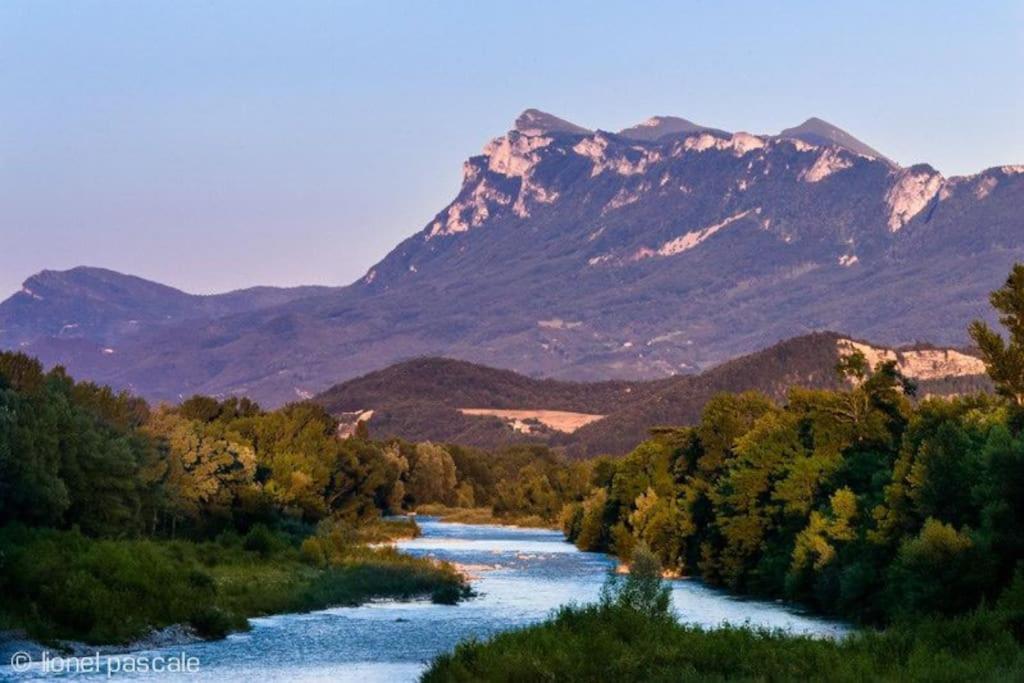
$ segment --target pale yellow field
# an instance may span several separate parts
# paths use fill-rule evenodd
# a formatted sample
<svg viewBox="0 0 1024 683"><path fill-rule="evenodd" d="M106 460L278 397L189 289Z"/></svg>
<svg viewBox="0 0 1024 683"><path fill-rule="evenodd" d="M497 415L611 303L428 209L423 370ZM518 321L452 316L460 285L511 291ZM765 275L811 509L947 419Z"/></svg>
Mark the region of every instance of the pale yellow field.
<svg viewBox="0 0 1024 683"><path fill-rule="evenodd" d="M524 421L529 420L535 420L551 429L567 433L571 433L588 424L604 418L604 415L600 415L551 410L496 409L488 408L463 408L459 411L466 415L493 416L508 421L515 430L530 434L530 425Z"/></svg>

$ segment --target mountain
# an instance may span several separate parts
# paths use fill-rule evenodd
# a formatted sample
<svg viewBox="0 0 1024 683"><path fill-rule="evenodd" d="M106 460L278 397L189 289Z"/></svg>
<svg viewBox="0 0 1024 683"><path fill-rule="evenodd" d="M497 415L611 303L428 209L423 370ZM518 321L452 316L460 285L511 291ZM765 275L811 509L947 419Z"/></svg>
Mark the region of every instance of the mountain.
<svg viewBox="0 0 1024 683"><path fill-rule="evenodd" d="M578 134L585 135L592 132L588 129L584 128L545 112L535 109L527 109L514 121L514 129L521 134L529 136L536 136L554 133Z"/></svg>
<svg viewBox="0 0 1024 683"><path fill-rule="evenodd" d="M835 146L856 154L884 161L894 167L898 166L879 152L836 126L816 117L811 117L798 126L785 129L779 134L779 138L798 140L814 146Z"/></svg>
<svg viewBox="0 0 1024 683"><path fill-rule="evenodd" d="M701 371L791 337L818 330L834 330L894 347L924 340L947 347L967 344L967 323L979 317L995 321L986 299L1024 252L1024 166L997 167L969 176L947 178L925 163L901 168L837 129L813 121L775 136L680 128L648 140L582 127L536 110L526 110L509 132L491 141L464 163L462 189L448 205L349 287L215 316L179 318L101 343L116 355L80 350L67 363L75 374L134 389L151 398L174 400L189 393L247 394L270 406L313 395L340 381L417 356L446 356L541 377L580 381L655 379ZM46 361L63 360L61 338L45 335L29 347ZM20 319L31 328L36 299Z"/></svg>
<svg viewBox="0 0 1024 683"><path fill-rule="evenodd" d="M839 382L834 369L840 357L856 349L864 353L874 365L881 360L896 360L903 372L920 383L920 395L957 393L989 388L981 360L960 350L929 347L890 349L848 339L834 333L816 333L784 341L765 350L730 361L701 374L646 381L567 382L529 378L513 372L450 359L422 358L403 362L332 387L314 399L345 422L347 431L359 420L365 420L372 433L379 437L396 436L411 440L445 441L490 448L521 442L549 444L576 456L625 453L641 441L654 426L695 424L708 400L719 392L760 391L780 400L792 386L835 388Z"/></svg>
<svg viewBox="0 0 1024 683"><path fill-rule="evenodd" d="M723 131L706 127L682 118L669 116L654 116L634 126L619 131L618 136L629 139L647 142L652 142L669 135L697 133L707 131L722 135L728 135Z"/></svg>
<svg viewBox="0 0 1024 683"><path fill-rule="evenodd" d="M95 356L97 361L117 365L111 358L122 344L129 344L135 338L188 321L208 320L287 303L299 298L330 293L332 288L315 286L290 288L256 287L214 295L193 295L159 283L101 268L79 267L64 271L44 271L27 279L19 291L0 304L0 347L25 349L52 362L62 362L72 367L90 363L78 356Z"/></svg>

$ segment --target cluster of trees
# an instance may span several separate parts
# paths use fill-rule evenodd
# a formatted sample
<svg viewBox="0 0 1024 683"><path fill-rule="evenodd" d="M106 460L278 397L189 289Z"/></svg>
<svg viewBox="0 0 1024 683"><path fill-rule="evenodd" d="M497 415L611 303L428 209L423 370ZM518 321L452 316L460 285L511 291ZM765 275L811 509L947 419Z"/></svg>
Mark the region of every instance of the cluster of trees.
<svg viewBox="0 0 1024 683"><path fill-rule="evenodd" d="M92 536L119 537L189 534L206 536L231 527L247 528L256 523L289 519L312 523L331 515L358 521L377 514L379 505L398 477L378 448L362 441L340 441L335 437L336 421L317 406L305 402L267 413L246 399L215 400L197 396L176 407L150 408L143 399L85 382L75 382L59 367L44 373L40 363L20 353L0 353L0 526L16 521L32 526L75 527Z"/></svg>
<svg viewBox="0 0 1024 683"><path fill-rule="evenodd" d="M589 489L590 472L586 464L567 465L544 447L515 447L498 453L427 443L371 440L363 426L353 438L338 439L338 422L319 405L303 401L269 412L243 397L221 401L195 395L178 406L151 407L140 398L86 382L75 382L59 367L45 373L39 362L20 353L0 353L0 527L13 522L42 527L75 528L95 537L179 537L208 538L230 528L245 531L257 524L310 526L327 518L358 524L388 512L399 513L429 502L458 507L490 506L500 515L535 515L555 521L566 502L582 498Z"/></svg>
<svg viewBox="0 0 1024 683"><path fill-rule="evenodd" d="M850 356L838 369L851 380L848 391L792 390L783 406L755 393L718 396L707 405L697 426L662 430L620 461L605 461L594 467L594 489L582 503L568 505L562 517L565 531L582 549L609 550L628 560L638 542L652 548L664 566L739 591L799 599L826 611L868 622L883 622L905 615L962 612L996 596L1011 580L1024 552L1024 442L1024 267L1019 266L992 299L1012 337L1007 342L981 322L971 328L1000 394L911 402L912 389L890 361L870 369L862 356Z"/></svg>
<svg viewBox="0 0 1024 683"><path fill-rule="evenodd" d="M451 454L432 444L377 443L365 437L338 439L337 422L318 405L300 402L269 413L247 399L216 400L198 395L177 406L150 407L140 398L69 378L60 367L45 373L38 362L19 353L0 353L0 595L0 622L16 626L41 639L77 639L92 643L130 642L155 628L185 623L203 636L218 637L245 625L247 616L358 603L373 597L429 596L447 604L466 596L465 580L451 567L385 549L365 548L362 543L415 533L416 525L379 521L382 512L397 511L420 500L449 499L460 489Z"/></svg>

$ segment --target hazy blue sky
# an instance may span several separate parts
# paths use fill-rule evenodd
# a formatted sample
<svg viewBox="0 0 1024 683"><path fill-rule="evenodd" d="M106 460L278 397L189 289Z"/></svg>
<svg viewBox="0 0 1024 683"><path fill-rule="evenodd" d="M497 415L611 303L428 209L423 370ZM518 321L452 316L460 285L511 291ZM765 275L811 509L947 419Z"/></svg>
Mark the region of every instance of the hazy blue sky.
<svg viewBox="0 0 1024 683"><path fill-rule="evenodd" d="M459 185L462 160L505 131L522 108L538 107L587 126L615 130L656 114L674 114L726 129L773 133L813 115L830 120L904 165L926 160L947 174L971 173L993 165L1024 162L1024 2L654 2L648 3L474 2L340 2L4 0L0 5L0 298L37 270L91 264L126 271L201 293L257 284L348 283L451 200Z"/></svg>

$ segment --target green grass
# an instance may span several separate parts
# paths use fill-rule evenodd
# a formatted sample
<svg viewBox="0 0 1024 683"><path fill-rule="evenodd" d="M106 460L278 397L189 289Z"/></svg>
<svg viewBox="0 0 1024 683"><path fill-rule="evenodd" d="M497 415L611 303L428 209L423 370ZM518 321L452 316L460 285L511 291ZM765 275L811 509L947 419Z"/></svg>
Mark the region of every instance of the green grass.
<svg viewBox="0 0 1024 683"><path fill-rule="evenodd" d="M422 678L427 683L439 681L735 681L763 682L812 681L864 682L871 681L1024 681L1024 651L1005 621L996 612L982 611L956 619L926 620L877 632L858 632L839 642L740 628L705 630L681 625L670 616L650 615L615 604L563 608L550 621L520 630L503 633L486 642L465 642L452 653L440 656Z"/></svg>
<svg viewBox="0 0 1024 683"><path fill-rule="evenodd" d="M128 643L156 629L179 623L191 624L204 637L221 637L231 631L247 628L247 617L305 611L341 605L356 605L373 598L409 598L428 595L438 602L451 603L469 594L463 578L449 565L404 555L391 548L369 548L351 539L359 534L335 529L312 537L298 549L288 537L258 528L245 537L227 536L215 542L92 539L75 532L8 527L0 530L0 623L24 631L41 641L78 640L93 644ZM410 533L409 525L386 525L372 531L375 538L387 533ZM312 544L321 552L312 557L308 551Z"/></svg>

